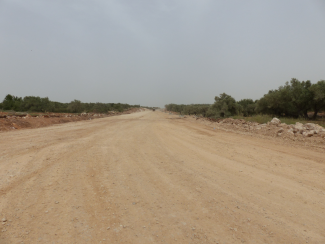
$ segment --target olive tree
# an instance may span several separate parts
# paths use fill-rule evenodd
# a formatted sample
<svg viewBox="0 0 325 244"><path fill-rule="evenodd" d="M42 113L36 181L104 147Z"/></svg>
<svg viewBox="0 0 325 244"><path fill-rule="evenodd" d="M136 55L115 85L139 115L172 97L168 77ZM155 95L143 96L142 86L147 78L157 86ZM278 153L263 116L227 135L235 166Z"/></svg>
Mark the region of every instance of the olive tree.
<svg viewBox="0 0 325 244"><path fill-rule="evenodd" d="M241 110L241 106L238 104L237 104L235 99L229 95L225 94L227 93L223 93L219 95L221 96L216 96L215 98L215 102L212 106L209 113L207 114L211 114L212 111L215 112L215 116L212 117L228 117L232 116L237 115L239 114Z"/></svg>

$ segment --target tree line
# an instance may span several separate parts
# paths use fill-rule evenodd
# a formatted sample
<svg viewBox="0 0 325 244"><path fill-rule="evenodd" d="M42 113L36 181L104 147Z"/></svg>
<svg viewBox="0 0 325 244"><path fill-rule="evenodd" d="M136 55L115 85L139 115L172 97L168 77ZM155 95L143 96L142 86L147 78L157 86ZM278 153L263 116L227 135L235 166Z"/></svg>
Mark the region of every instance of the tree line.
<svg viewBox="0 0 325 244"><path fill-rule="evenodd" d="M291 117L296 118L301 117L309 119L308 112L313 112L313 119L316 119L318 113L325 110L325 80L321 80L314 84L309 81L300 81L293 77L290 82L287 82L282 86L275 90L271 90L261 98L257 100L248 99L244 99L237 101L232 97L225 93L220 94L220 96L216 96L214 104L195 104L187 105L169 104L165 105L166 110L189 115L201 115L205 117L216 118L228 117L237 115L250 116L257 114L266 114L281 117Z"/></svg>
<svg viewBox="0 0 325 244"><path fill-rule="evenodd" d="M133 105L118 103L83 103L79 100L74 100L69 103L63 103L52 101L47 97L43 98L36 96L25 96L24 98L15 96L8 94L0 104L0 109L5 110L21 111L40 112L47 112L70 113L92 112L97 113L106 113L109 111L115 111L122 112L129 109L133 107L140 107L140 105Z"/></svg>

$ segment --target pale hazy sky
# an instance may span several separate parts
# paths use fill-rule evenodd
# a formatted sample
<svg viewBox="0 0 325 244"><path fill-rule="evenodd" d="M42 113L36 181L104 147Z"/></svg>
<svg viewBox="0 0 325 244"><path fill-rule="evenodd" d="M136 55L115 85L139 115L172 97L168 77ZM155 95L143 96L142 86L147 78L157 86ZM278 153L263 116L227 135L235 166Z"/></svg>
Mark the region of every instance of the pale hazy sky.
<svg viewBox="0 0 325 244"><path fill-rule="evenodd" d="M216 95L225 92L238 100L245 98L258 99L271 89L275 89L294 77L300 80L310 79L313 83L325 78L325 0L227 0L223 1L213 0L88 0L0 0L0 101L9 93L18 96L34 96L49 97L52 101L69 102L75 98L85 102L116 102L154 106L163 106L167 103L213 103Z"/></svg>

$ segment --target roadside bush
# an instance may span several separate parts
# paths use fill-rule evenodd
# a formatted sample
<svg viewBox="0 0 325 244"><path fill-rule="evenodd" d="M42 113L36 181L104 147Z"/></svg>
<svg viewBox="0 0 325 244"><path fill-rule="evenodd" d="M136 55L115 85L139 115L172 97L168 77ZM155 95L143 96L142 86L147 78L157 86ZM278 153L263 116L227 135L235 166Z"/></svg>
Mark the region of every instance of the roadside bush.
<svg viewBox="0 0 325 244"><path fill-rule="evenodd" d="M1 105L0 109L7 110L21 111L44 112L54 112L67 113L65 112L79 113L84 111L88 112L105 113L109 111L117 111L122 112L129 109L133 107L139 107L140 105L133 105L118 103L83 103L80 101L75 99L69 103L62 103L58 102L50 101L48 97L43 98L34 96L25 96L24 98L12 96L13 95L8 94L3 101Z"/></svg>
<svg viewBox="0 0 325 244"><path fill-rule="evenodd" d="M280 117L309 119L308 112L314 111L313 119L316 119L319 112L325 110L325 80L320 80L315 84L311 84L310 80L304 81L300 81L293 77L289 82L275 90L271 90L261 98L255 101L251 99L243 99L238 102L231 96L223 93L215 97L215 101L213 105L185 105L169 104L165 106L167 111L178 112L182 114L194 114L214 118L223 118L233 116L243 115L245 117L253 116L257 114L262 114Z"/></svg>
<svg viewBox="0 0 325 244"><path fill-rule="evenodd" d="M165 105L166 110L179 113L183 115L195 115L199 116L200 115L205 117L207 112L211 106L212 105L206 104L194 104L188 105L180 104L182 105L172 104L169 104Z"/></svg>
<svg viewBox="0 0 325 244"><path fill-rule="evenodd" d="M212 106L212 110L209 111L215 111L216 114L212 117L228 117L232 116L237 115L241 112L241 108L242 109L240 105L236 103L235 99L229 95L225 94L227 93L223 93L219 95L221 96L216 96L215 98L215 102Z"/></svg>
<svg viewBox="0 0 325 244"><path fill-rule="evenodd" d="M83 110L82 106L81 101L75 99L73 102L72 100L68 106L68 111L72 112L73 113L79 113L83 112Z"/></svg>
<svg viewBox="0 0 325 244"><path fill-rule="evenodd" d="M318 81L315 85L314 83L309 89L310 90L312 94L312 98L314 98L310 101L311 103L311 107L314 112L313 119L316 119L317 117L318 112L322 111L320 110L325 110L325 80L320 80L322 81Z"/></svg>
<svg viewBox="0 0 325 244"><path fill-rule="evenodd" d="M255 110L256 108L256 102L255 102L251 99L243 99L237 102L239 103L237 104L241 105L241 113L242 113L244 117L251 116L257 113L256 112Z"/></svg>
<svg viewBox="0 0 325 244"><path fill-rule="evenodd" d="M3 105L3 109L6 110L10 110L19 111L19 110L21 107L22 98L20 97L13 96L9 94L7 94L2 103Z"/></svg>
<svg viewBox="0 0 325 244"><path fill-rule="evenodd" d="M206 114L206 117L211 118L216 118L214 119L220 118L219 112L215 107L211 106L208 110Z"/></svg>
<svg viewBox="0 0 325 244"><path fill-rule="evenodd" d="M325 109L325 81L323 80L319 81L315 84L312 85L309 80L305 81L300 81L294 78L290 82L286 82L285 86L281 86L276 90L271 90L260 99L257 103L256 108L256 112L266 114L281 116L291 117L295 118L302 117L309 120L308 111L314 111L314 118L316 118L318 112Z"/></svg>

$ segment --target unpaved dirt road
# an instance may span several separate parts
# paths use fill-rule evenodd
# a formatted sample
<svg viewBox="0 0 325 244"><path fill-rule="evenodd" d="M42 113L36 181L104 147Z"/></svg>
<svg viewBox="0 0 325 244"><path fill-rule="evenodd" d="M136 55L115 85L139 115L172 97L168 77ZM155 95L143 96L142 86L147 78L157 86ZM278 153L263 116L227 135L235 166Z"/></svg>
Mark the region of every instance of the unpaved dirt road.
<svg viewBox="0 0 325 244"><path fill-rule="evenodd" d="M0 243L186 243L325 243L325 168L324 153L301 147L282 146L273 141L216 130L160 112L145 111L140 113L53 126L44 128L20 130L0 134L0 220Z"/></svg>

